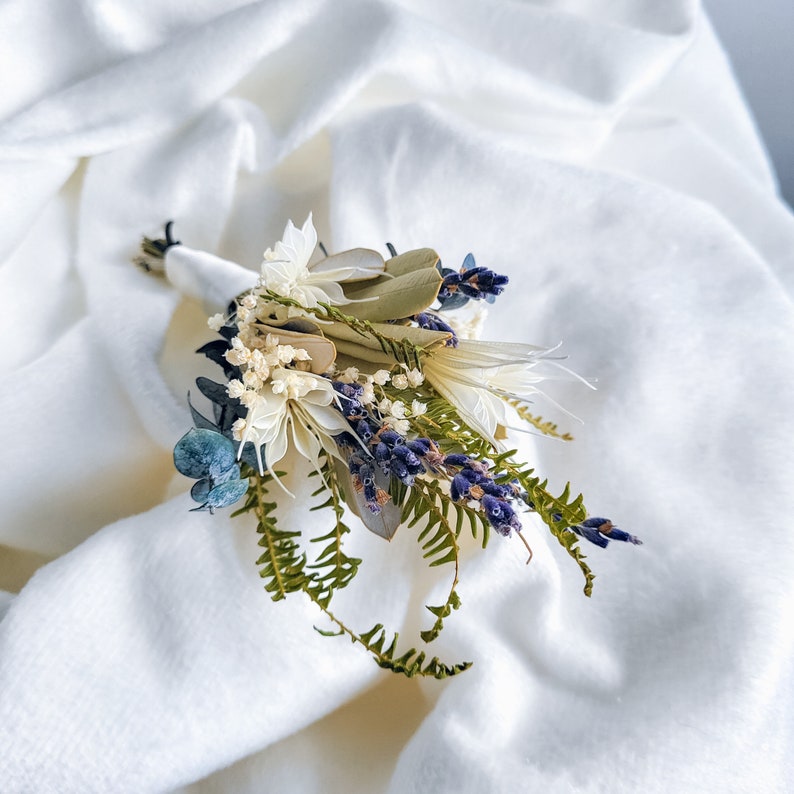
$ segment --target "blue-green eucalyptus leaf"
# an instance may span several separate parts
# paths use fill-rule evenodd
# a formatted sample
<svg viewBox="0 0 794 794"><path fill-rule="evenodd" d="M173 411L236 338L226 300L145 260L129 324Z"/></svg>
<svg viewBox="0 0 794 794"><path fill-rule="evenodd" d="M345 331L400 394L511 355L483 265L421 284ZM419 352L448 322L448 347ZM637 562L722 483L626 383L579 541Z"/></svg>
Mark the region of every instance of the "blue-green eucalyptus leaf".
<svg viewBox="0 0 794 794"><path fill-rule="evenodd" d="M221 484L240 477L240 466L235 461L234 465L223 471L213 478L212 483L213 486ZM235 450L236 452L236 445Z"/></svg>
<svg viewBox="0 0 794 794"><path fill-rule="evenodd" d="M174 451L174 462L177 470L186 476L198 479L208 477L214 480L236 465L234 444L219 433L213 430L200 428L191 430L177 442Z"/></svg>
<svg viewBox="0 0 794 794"><path fill-rule="evenodd" d="M221 406L224 406L230 403L238 403L238 400L230 397L227 392L226 386L215 382L208 378L199 376L196 380L196 384L201 393L212 402Z"/></svg>
<svg viewBox="0 0 794 794"><path fill-rule="evenodd" d="M216 486L209 492L206 502L210 508L216 508L225 507L235 503L247 493L249 483L247 478L245 479L237 479L222 483Z"/></svg>
<svg viewBox="0 0 794 794"><path fill-rule="evenodd" d="M203 505L207 502L207 497L211 489L210 482L207 478L202 478L195 483L191 489L191 496L193 500Z"/></svg>
<svg viewBox="0 0 794 794"><path fill-rule="evenodd" d="M229 363L224 354L230 349L230 344L224 340L220 339L214 340L200 347L196 352L204 355L210 360L222 367L225 375L228 379L241 378L241 370L237 367Z"/></svg>
<svg viewBox="0 0 794 794"><path fill-rule="evenodd" d="M191 413L196 428L217 431L219 427L201 414L193 405L190 399L190 393L188 392L187 400Z"/></svg>

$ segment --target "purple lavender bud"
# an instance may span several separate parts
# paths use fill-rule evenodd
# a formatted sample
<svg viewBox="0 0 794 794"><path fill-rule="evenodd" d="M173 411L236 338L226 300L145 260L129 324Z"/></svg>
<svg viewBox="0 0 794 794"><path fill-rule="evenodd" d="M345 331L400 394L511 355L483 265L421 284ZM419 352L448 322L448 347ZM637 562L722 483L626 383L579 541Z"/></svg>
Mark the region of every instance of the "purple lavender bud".
<svg viewBox="0 0 794 794"><path fill-rule="evenodd" d="M342 449L356 447L357 443L354 437L349 432L344 432L333 437L337 445Z"/></svg>
<svg viewBox="0 0 794 794"><path fill-rule="evenodd" d="M396 458L391 458L391 470L392 476L394 476L406 485L413 485L414 477L409 471L404 462Z"/></svg>
<svg viewBox="0 0 794 794"><path fill-rule="evenodd" d="M466 466L470 462L470 458L466 455L461 453L450 453L444 459L444 464L451 466Z"/></svg>
<svg viewBox="0 0 794 794"><path fill-rule="evenodd" d="M387 444L380 442L375 446L374 453L374 457L380 468L383 473L388 476L391 470L391 454Z"/></svg>
<svg viewBox="0 0 794 794"><path fill-rule="evenodd" d="M348 468L351 475L357 475L359 472L362 463L360 459L355 456L351 456L348 462Z"/></svg>
<svg viewBox="0 0 794 794"><path fill-rule="evenodd" d="M483 478L480 483L480 486L486 494L502 499L508 499L514 496L511 488L509 486L497 484L491 480Z"/></svg>
<svg viewBox="0 0 794 794"><path fill-rule="evenodd" d="M363 392L363 387L359 384L349 383L345 383L338 381L332 381L332 386L337 393L349 399L354 399L360 396Z"/></svg>
<svg viewBox="0 0 794 794"><path fill-rule="evenodd" d="M604 548L608 547L609 540L596 529L582 524L571 527L575 532L594 544Z"/></svg>
<svg viewBox="0 0 794 794"><path fill-rule="evenodd" d="M513 510L508 503L487 494L481 498L481 503L485 512L486 517L493 528L502 535L509 536L512 528L515 515Z"/></svg>
<svg viewBox="0 0 794 794"><path fill-rule="evenodd" d="M466 479L470 484L479 484L487 481L487 477L480 473L470 468L464 468L455 476L460 476Z"/></svg>
<svg viewBox="0 0 794 794"><path fill-rule="evenodd" d="M356 400L348 400L343 404L342 411L343 415L349 420L358 419L366 415L362 404Z"/></svg>
<svg viewBox="0 0 794 794"><path fill-rule="evenodd" d="M360 466L358 474L363 487L363 492L364 498L370 511L374 513L379 513L381 509L377 501L377 490L375 482L374 471L371 465L366 463Z"/></svg>
<svg viewBox="0 0 794 794"><path fill-rule="evenodd" d="M451 337L446 341L446 346L457 347L458 343L457 336L451 326L435 315L427 312L423 312L412 317L417 323L420 328L435 331L450 333Z"/></svg>
<svg viewBox="0 0 794 794"><path fill-rule="evenodd" d="M391 429L387 429L380 433L380 440L391 446L402 443L404 439L397 433Z"/></svg>
<svg viewBox="0 0 794 794"><path fill-rule="evenodd" d="M432 442L426 438L420 438L406 442L406 445L417 455L421 457L425 456L429 452L432 447Z"/></svg>
<svg viewBox="0 0 794 794"><path fill-rule="evenodd" d="M399 459L404 462L409 469L413 469L415 473L422 470L420 459L405 445L399 444L392 449L392 454Z"/></svg>
<svg viewBox="0 0 794 794"><path fill-rule="evenodd" d="M362 441L367 442L373 437L374 433L369 423L365 419L361 419L356 425L355 429L357 434Z"/></svg>
<svg viewBox="0 0 794 794"><path fill-rule="evenodd" d="M637 545L642 545L642 541L638 538L618 528L613 526L610 530L605 532L609 539L612 540L627 542Z"/></svg>
<svg viewBox="0 0 794 794"><path fill-rule="evenodd" d="M601 527L608 524L611 525L611 521L607 518L595 517L591 517L584 520L581 524L581 526L599 529Z"/></svg>
<svg viewBox="0 0 794 794"><path fill-rule="evenodd" d="M471 485L467 479L459 474L457 474L452 480L450 484L450 495L453 501L457 502L468 496Z"/></svg>
<svg viewBox="0 0 794 794"><path fill-rule="evenodd" d="M458 286L461 282L461 275L452 271L448 271L444 276L438 294L439 299L444 299L449 297L456 291Z"/></svg>

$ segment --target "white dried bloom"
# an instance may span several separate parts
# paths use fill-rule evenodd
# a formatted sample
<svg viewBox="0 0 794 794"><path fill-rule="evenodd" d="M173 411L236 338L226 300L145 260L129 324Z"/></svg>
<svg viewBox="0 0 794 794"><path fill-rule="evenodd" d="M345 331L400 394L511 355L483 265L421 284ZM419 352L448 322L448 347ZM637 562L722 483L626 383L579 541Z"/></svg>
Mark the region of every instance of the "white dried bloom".
<svg viewBox="0 0 794 794"><path fill-rule="evenodd" d="M258 398L258 393L251 390L247 390L243 392L240 398L241 403L247 408L252 409L256 405Z"/></svg>
<svg viewBox="0 0 794 794"><path fill-rule="evenodd" d="M420 386L424 381L424 376L421 371L415 368L406 371L406 376L408 383L412 388L416 388Z"/></svg>
<svg viewBox="0 0 794 794"><path fill-rule="evenodd" d="M378 404L378 410L384 415L389 415L391 411L392 401L387 398L383 398Z"/></svg>
<svg viewBox="0 0 794 794"><path fill-rule="evenodd" d="M363 386L362 394L359 397L359 401L364 405L370 405L374 403L376 399L374 390L374 386L372 382L368 380Z"/></svg>
<svg viewBox="0 0 794 794"><path fill-rule="evenodd" d="M392 403L390 412L391 416L397 419L404 419L407 414L406 406L404 402L397 400Z"/></svg>
<svg viewBox="0 0 794 794"><path fill-rule="evenodd" d="M218 332L225 323L225 319L224 315L220 313L216 313L208 318L207 324L211 330Z"/></svg>
<svg viewBox="0 0 794 794"><path fill-rule="evenodd" d="M254 444L262 474L261 446L266 446L268 466L272 468L285 456L290 442L299 453L317 465L322 451L331 455L338 454L333 437L350 428L347 421L334 405L337 397L329 380L300 371L281 368L272 373L273 381L272 388L259 394L248 392L254 396L247 420L248 424L240 438L239 458L245 442L250 441Z"/></svg>
<svg viewBox="0 0 794 794"><path fill-rule="evenodd" d="M296 349L291 345L279 345L276 351L279 361L285 364L291 363L296 358Z"/></svg>
<svg viewBox="0 0 794 794"><path fill-rule="evenodd" d="M400 373L393 376L391 382L394 387L399 390L405 390L408 386L408 380L405 374Z"/></svg>
<svg viewBox="0 0 794 794"><path fill-rule="evenodd" d="M231 398L240 399L246 390L245 384L241 381L237 379L231 379L227 385L227 393ZM247 371L244 375L248 375Z"/></svg>
<svg viewBox="0 0 794 794"><path fill-rule="evenodd" d="M255 309L257 305L257 299L255 295L249 293L244 296L240 301L240 305L250 310Z"/></svg>
<svg viewBox="0 0 794 794"><path fill-rule="evenodd" d="M310 266L309 262L317 244L317 235L310 214L301 228L297 229L290 220L284 231L283 237L272 250L268 248L264 253L259 286L276 294L296 300L303 308L314 308L320 303L340 305L352 302L345 295L339 282L375 278L383 272L383 261L379 256L364 264L358 261L355 265L329 268L327 261ZM291 316L303 313L298 309L290 306L287 313Z"/></svg>
<svg viewBox="0 0 794 794"><path fill-rule="evenodd" d="M243 372L243 384L248 388L257 390L261 387L263 380L256 370L250 369Z"/></svg>
<svg viewBox="0 0 794 794"><path fill-rule="evenodd" d="M427 404L422 402L418 400L413 400L411 406L411 412L413 416L419 416L427 412Z"/></svg>
<svg viewBox="0 0 794 794"><path fill-rule="evenodd" d="M233 438L237 441L241 441L245 433L247 425L245 419L239 418L232 424L232 430Z"/></svg>
<svg viewBox="0 0 794 794"><path fill-rule="evenodd" d="M385 385L389 381L391 376L389 370L382 369L375 372L372 376L374 383L375 383L381 386Z"/></svg>
<svg viewBox="0 0 794 794"><path fill-rule="evenodd" d="M399 434L403 436L407 435L410 430L410 422L406 419L401 419L391 422L393 429Z"/></svg>
<svg viewBox="0 0 794 794"><path fill-rule="evenodd" d="M353 383L358 381L359 375L359 371L357 367L348 367L336 377L340 382L347 383Z"/></svg>
<svg viewBox="0 0 794 794"><path fill-rule="evenodd" d="M225 358L232 364L236 366L241 366L248 363L251 359L252 351L243 344L242 340L238 336L231 339L231 349L224 354Z"/></svg>

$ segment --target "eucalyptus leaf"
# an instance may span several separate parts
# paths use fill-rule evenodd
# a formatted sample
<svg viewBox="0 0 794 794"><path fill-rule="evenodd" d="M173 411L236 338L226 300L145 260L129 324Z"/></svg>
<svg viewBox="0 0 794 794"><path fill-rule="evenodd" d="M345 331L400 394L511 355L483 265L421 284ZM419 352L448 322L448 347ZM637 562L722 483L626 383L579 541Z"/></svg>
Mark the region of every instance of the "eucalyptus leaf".
<svg viewBox="0 0 794 794"><path fill-rule="evenodd" d="M452 336L448 332L434 331L411 326L382 323L372 323L372 328L376 333L399 342L407 341L417 346L428 349L444 344ZM363 336L348 326L338 322L334 322L326 327L325 333L336 341L342 341L360 344L373 350L381 350L380 342L371 335Z"/></svg>
<svg viewBox="0 0 794 794"><path fill-rule="evenodd" d="M193 420L197 428L202 429L217 431L218 429L217 425L202 415L192 404L190 398L190 394L188 391L187 399Z"/></svg>
<svg viewBox="0 0 794 794"><path fill-rule="evenodd" d="M216 476L212 477L212 486L218 485L240 477L240 465L236 462L232 466L222 471ZM236 445L235 447L235 455L236 453Z"/></svg>
<svg viewBox="0 0 794 794"><path fill-rule="evenodd" d="M400 276L408 273L427 268L436 268L439 261L439 256L433 249L427 248L422 248L409 251L394 257L385 262L385 272L393 276Z"/></svg>
<svg viewBox="0 0 794 794"><path fill-rule="evenodd" d="M236 466L235 449L231 441L216 431L205 429L192 429L176 443L174 450L174 462L177 470L186 476L196 479L208 477L214 480Z"/></svg>
<svg viewBox="0 0 794 794"><path fill-rule="evenodd" d="M409 272L393 278L380 278L372 282L352 285L345 288L345 294L348 299L365 302L348 304L344 308L345 312L364 320L375 321L383 321L412 316L426 309L436 300L442 279L434 265Z"/></svg>
<svg viewBox="0 0 794 794"><path fill-rule="evenodd" d="M207 497L211 489L210 481L206 478L203 478L194 483L190 493L193 500L203 505L207 502Z"/></svg>
<svg viewBox="0 0 794 794"><path fill-rule="evenodd" d="M239 401L228 396L226 386L215 382L205 377L197 377L196 384L201 393L212 402L220 406L224 406L231 402L236 405Z"/></svg>
<svg viewBox="0 0 794 794"><path fill-rule="evenodd" d="M459 292L454 292L448 297L444 299L439 308L439 311L448 311L460 308L469 302L469 298L461 293Z"/></svg>
<svg viewBox="0 0 794 794"><path fill-rule="evenodd" d="M202 354L215 363L222 367L225 375L229 379L238 378L242 375L240 369L227 361L224 354L231 348L228 341L222 340L214 340L200 347L196 352Z"/></svg>
<svg viewBox="0 0 794 794"><path fill-rule="evenodd" d="M236 479L227 481L216 486L210 490L207 496L206 503L210 508L219 508L228 506L235 503L247 493L249 482L247 478L245 479Z"/></svg>

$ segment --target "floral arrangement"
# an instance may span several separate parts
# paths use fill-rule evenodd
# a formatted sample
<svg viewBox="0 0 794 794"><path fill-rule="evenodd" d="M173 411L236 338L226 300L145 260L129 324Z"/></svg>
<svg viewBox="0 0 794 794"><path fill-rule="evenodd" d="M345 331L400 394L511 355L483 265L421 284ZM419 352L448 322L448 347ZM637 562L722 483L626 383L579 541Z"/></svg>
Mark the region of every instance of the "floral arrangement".
<svg viewBox="0 0 794 794"><path fill-rule="evenodd" d="M222 312L209 317L209 325L220 336L198 350L223 369L224 383L198 378L197 388L214 405L211 419L190 405L195 425L176 445L173 459L179 472L195 480L190 496L209 512L243 501L235 513L255 515L263 553L257 562L267 590L276 601L299 591L312 600L334 625L333 635L345 635L368 650L380 666L399 673L444 678L469 668L470 661L450 665L413 648L398 651L398 634L389 635L381 623L362 633L350 628L330 609L334 592L349 585L363 561L345 554L344 539L350 533L349 512L375 534L389 540L401 526L414 531L429 565L449 567L451 580L444 603L427 606L434 622L420 636L425 645L439 636L449 615L461 605L457 592L461 533L470 532L485 549L492 531L505 538L516 537L533 553L522 533L521 513L534 512L581 568L589 596L594 578L578 545L579 537L604 548L611 540L641 542L603 517L588 517L581 495L572 498L569 486L555 497L535 471L506 446L506 428L524 422L531 430L566 440L571 438L529 411L529 402L545 378L572 375L552 355L553 349L474 340L483 302L492 303L508 285L508 278L476 263L470 253L458 271L442 267L437 254L428 248L398 254L390 244L388 260L372 249L356 249L316 258L317 236L310 216L299 230L289 221L281 241L265 252L259 275L220 260L212 272L237 286L251 284ZM310 460L316 476L316 509L327 510L330 520L318 537L306 537L306 529L278 526L274 511L278 499L291 498L278 467L290 453ZM164 240L144 239L142 265L168 272L167 258L183 246L172 239L170 223Z"/></svg>

